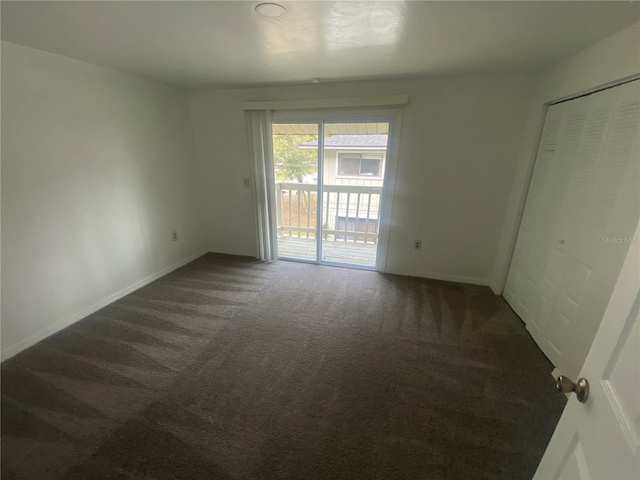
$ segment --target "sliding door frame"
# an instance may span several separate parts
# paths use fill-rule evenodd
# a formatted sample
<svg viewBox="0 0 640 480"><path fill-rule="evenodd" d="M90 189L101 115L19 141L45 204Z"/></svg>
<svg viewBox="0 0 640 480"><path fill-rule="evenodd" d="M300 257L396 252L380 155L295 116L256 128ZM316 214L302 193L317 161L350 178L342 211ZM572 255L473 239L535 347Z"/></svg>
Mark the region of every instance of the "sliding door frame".
<svg viewBox="0 0 640 480"><path fill-rule="evenodd" d="M276 124L289 123L318 124L318 192L317 196L318 204L317 213L322 212L324 160L324 130L325 124L339 123L389 123L389 130L386 157L386 161L381 199L378 238L375 267L333 262L322 261L321 256L322 243L321 239L322 231L322 222L316 222L316 260L310 263L347 267L351 268L384 272L387 270L388 250L390 235L390 221L393 211L396 173L398 160L402 117L403 109L364 109L348 108L350 109L306 111L274 111L272 117L272 123Z"/></svg>

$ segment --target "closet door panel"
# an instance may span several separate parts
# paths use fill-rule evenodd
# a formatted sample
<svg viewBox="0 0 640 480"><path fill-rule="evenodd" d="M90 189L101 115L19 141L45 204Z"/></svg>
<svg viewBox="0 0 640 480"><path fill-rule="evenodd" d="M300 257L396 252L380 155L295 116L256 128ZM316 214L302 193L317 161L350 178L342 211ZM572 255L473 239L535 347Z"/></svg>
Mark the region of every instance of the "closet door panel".
<svg viewBox="0 0 640 480"><path fill-rule="evenodd" d="M531 263L542 263L537 273L538 285L538 307L527 327L537 341L541 339L548 323L558 290L558 280L564 273L573 238L566 224L567 214L566 210L571 197L570 180L579 166L578 155L588 116L588 104L582 101L561 104L565 110L562 127L557 141L554 166L545 197L545 204L537 226L544 233L538 236L545 245L545 255L539 259L532 256Z"/></svg>
<svg viewBox="0 0 640 480"><path fill-rule="evenodd" d="M540 244L549 240L551 225L542 221L545 215L547 190L550 186L554 168L558 139L562 126L563 118L566 110L566 106L558 106L548 109L542 134L528 196L510 269L505 287L504 296L517 314L527 323L536 316L537 311L540 306L539 277L544 268L542 264L545 254L545 248Z"/></svg>
<svg viewBox="0 0 640 480"><path fill-rule="evenodd" d="M580 226L584 222L585 207L590 195L600 163L605 139L609 129L615 105L616 93L611 89L590 96L577 99L566 103L565 125L560 133L557 145L559 167L557 177L553 179L557 186L553 196L548 199L549 207L545 217L551 226L550 255L539 292L541 305L536 316L527 323L527 328L540 346L545 340L545 334L570 258L571 253L577 244Z"/></svg>
<svg viewBox="0 0 640 480"><path fill-rule="evenodd" d="M588 106L586 102L579 101L555 105L549 108L541 141L515 252L521 255L520 264L511 267L505 291L505 298L526 323L534 338L541 338L549 318L557 293L557 280L564 273L572 238L566 230L565 204L570 196L570 180L578 163L578 153L587 120ZM520 245L522 238L527 239L526 249Z"/></svg>
<svg viewBox="0 0 640 480"><path fill-rule="evenodd" d="M566 271L560 284L559 292L540 346L554 364L567 376L578 375L605 310L622 263L631 242L639 240L631 238L640 213L640 82L637 81L605 92L613 96L614 107L608 113L608 127L600 145L597 162L589 156L597 150L597 141L605 115L602 110L594 109L592 119L593 130L585 142L583 161L586 166L572 181L576 199L582 206L568 209L576 226L576 241L571 253Z"/></svg>

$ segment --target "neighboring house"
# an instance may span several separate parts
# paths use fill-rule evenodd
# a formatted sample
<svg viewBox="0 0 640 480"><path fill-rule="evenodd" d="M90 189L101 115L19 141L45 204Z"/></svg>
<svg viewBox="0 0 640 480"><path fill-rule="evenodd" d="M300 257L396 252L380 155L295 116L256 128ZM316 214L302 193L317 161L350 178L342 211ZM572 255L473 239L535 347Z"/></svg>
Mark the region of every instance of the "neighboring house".
<svg viewBox="0 0 640 480"><path fill-rule="evenodd" d="M335 135L326 137L324 147L324 190L328 199L325 205L326 212L323 224L326 230L377 233L380 197L386 163L387 134L362 134L360 135ZM318 140L302 143L298 148L307 149L318 149ZM346 192L331 187L346 185L356 187L353 192ZM347 240L371 241L376 239L348 236ZM343 235L335 234L334 239L344 239Z"/></svg>
<svg viewBox="0 0 640 480"><path fill-rule="evenodd" d="M334 135L325 139L324 151L324 185L345 185L382 186L386 159L388 134L369 134L365 135ZM317 140L301 144L298 148L307 149L316 149L318 145Z"/></svg>

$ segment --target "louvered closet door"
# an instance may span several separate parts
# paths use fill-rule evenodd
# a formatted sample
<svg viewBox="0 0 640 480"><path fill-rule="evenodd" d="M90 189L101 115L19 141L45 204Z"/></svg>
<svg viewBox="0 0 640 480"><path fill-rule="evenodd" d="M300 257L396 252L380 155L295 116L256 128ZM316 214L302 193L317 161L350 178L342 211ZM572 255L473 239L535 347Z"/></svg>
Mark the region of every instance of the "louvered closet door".
<svg viewBox="0 0 640 480"><path fill-rule="evenodd" d="M549 108L538 151L535 168L507 282L504 297L533 331L533 335L545 330L566 264L572 238L562 231L564 227L562 223L567 216L563 214L569 191L570 180L576 168L577 160L577 150L587 117L588 105L584 100L555 105Z"/></svg>
<svg viewBox="0 0 640 480"><path fill-rule="evenodd" d="M610 117L609 128L601 151L599 165L588 196L581 206L570 211L578 220L576 240L544 335L544 342L540 346L552 362L568 375L578 375L610 298L614 285L631 242L639 240L631 238L640 214L640 152L639 148L640 108L640 82L637 81L611 90L616 96L614 113Z"/></svg>
<svg viewBox="0 0 640 480"><path fill-rule="evenodd" d="M533 337L553 363L565 374L577 376L590 346L606 306L629 243L640 209L638 133L640 124L640 82L636 81L625 85L550 107L543 132L534 173L505 291L505 298L526 323Z"/></svg>

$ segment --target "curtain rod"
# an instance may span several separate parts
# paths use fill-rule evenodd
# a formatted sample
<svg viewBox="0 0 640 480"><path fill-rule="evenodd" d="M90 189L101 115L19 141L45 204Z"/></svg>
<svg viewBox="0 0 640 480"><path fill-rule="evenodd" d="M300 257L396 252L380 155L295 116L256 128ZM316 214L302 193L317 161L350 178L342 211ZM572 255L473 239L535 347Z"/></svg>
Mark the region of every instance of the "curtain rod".
<svg viewBox="0 0 640 480"><path fill-rule="evenodd" d="M371 107L408 105L408 95L389 95L387 96L356 97L296 100L274 101L249 101L243 103L242 109L246 111L261 110L304 110L313 109L336 108Z"/></svg>

